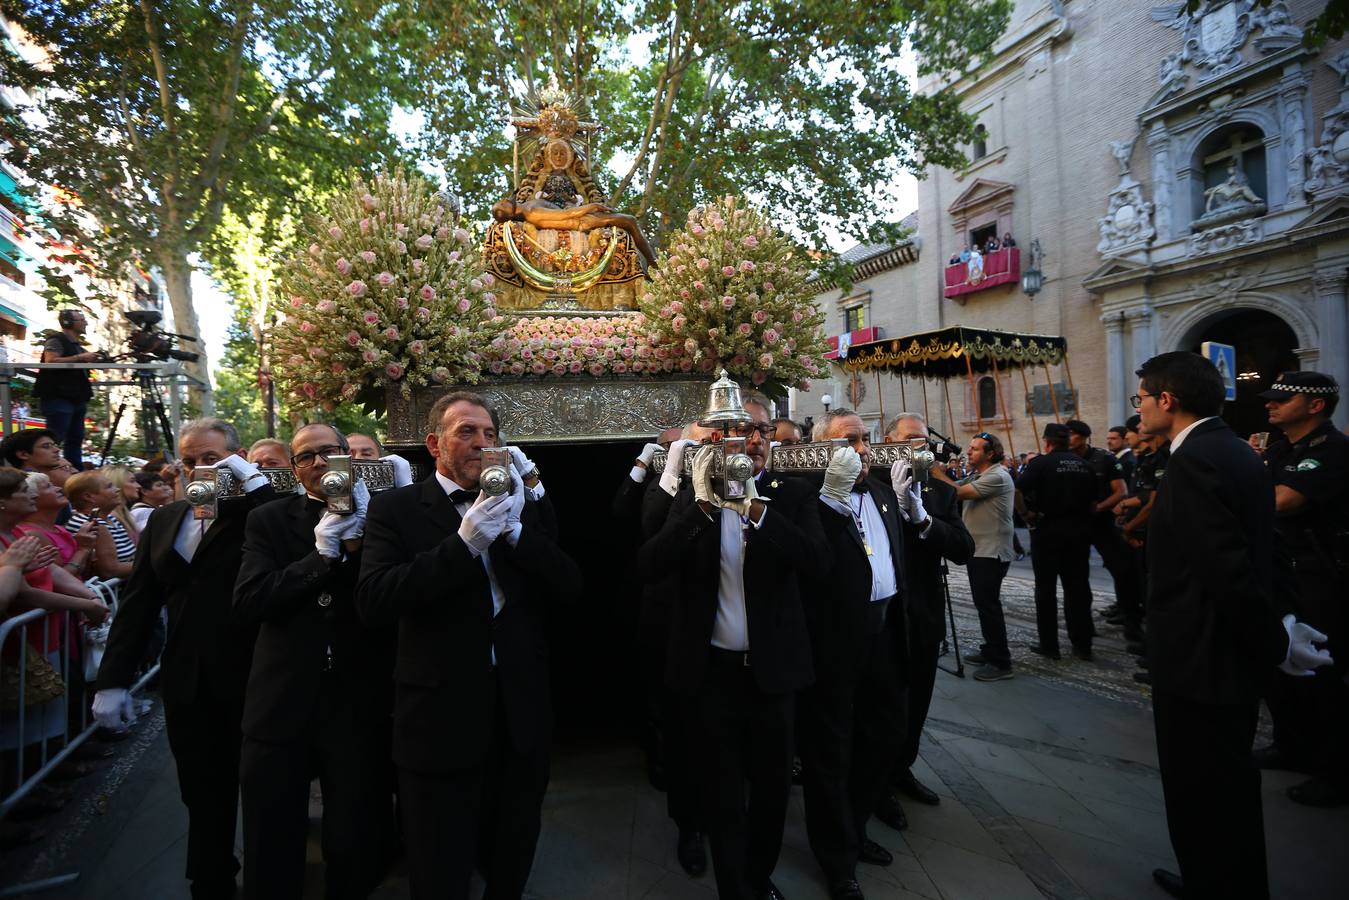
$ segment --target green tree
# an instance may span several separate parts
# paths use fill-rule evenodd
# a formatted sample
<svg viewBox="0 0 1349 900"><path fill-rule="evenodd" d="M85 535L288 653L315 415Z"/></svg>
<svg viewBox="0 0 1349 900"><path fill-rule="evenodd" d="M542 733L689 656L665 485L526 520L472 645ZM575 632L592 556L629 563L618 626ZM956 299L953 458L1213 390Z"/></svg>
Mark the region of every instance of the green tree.
<svg viewBox="0 0 1349 900"><path fill-rule="evenodd" d="M178 330L194 334L198 328L190 284L191 258L216 231L227 208L246 218L269 199L296 192L295 176L313 171L284 161L377 160L392 153L387 121L401 81L387 77L367 0L0 0L0 10L46 52L46 59L33 66L14 54L0 54L0 78L38 98L34 110L10 116L11 160L39 181L75 192L82 205L58 205L47 215L52 226L91 249L110 272L126 259L141 259L162 271ZM204 357L193 373L208 378Z"/></svg>
<svg viewBox="0 0 1349 900"><path fill-rule="evenodd" d="M428 116L424 150L440 161L474 212L507 191L512 149L500 121L503 99L536 90L551 77L580 97L594 99L593 115L606 129L592 153L596 173L611 163L621 174L611 186L611 202L642 218L656 242L682 224L689 208L730 191L745 192L773 212L781 224L821 248L829 225L868 241L896 234L874 201L902 168L920 174L925 165L963 165L961 146L972 138L973 123L952 94L915 92L898 59L906 47L918 55L920 76L978 67L1006 26L1008 0L915 0L861 5L843 0L762 3L727 0L523 0L511 3L451 4L399 0L384 19L409 71L425 91L417 106Z"/></svg>

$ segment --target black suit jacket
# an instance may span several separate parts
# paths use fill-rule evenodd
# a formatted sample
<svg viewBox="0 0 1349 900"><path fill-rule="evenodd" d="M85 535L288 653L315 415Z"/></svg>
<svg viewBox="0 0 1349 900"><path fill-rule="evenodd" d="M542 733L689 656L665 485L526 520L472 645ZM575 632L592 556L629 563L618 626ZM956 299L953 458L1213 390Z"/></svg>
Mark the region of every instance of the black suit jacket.
<svg viewBox="0 0 1349 900"><path fill-rule="evenodd" d="M217 519L205 532L190 564L173 548L182 522L193 514L187 501L177 501L152 512L140 537L132 571L122 589L98 679L98 689L129 687L151 637L161 607L168 606L167 641L161 657L163 697L168 708L193 702L202 689L215 699L242 704L257 628L239 623L232 613L233 588L240 566L246 518L250 511L277 497L271 486L263 486L237 499L221 502Z"/></svg>
<svg viewBox="0 0 1349 900"><path fill-rule="evenodd" d="M924 537L915 524L903 523L906 579L909 624L915 638L929 643L940 641L945 633L945 594L942 581L943 560L963 566L974 553L974 541L963 521L954 487L933 479L927 479L921 486L923 504L932 522Z"/></svg>
<svg viewBox="0 0 1349 900"><path fill-rule="evenodd" d="M243 626L258 628L244 709L243 733L251 738L276 743L302 739L315 732L322 690L342 697L341 712L350 728L370 728L390 714L394 642L393 628L363 628L355 609L355 590L360 564L360 553L329 563L315 549L314 528L322 513L322 505L295 494L252 511L247 520L241 567L234 594L235 615Z"/></svg>
<svg viewBox="0 0 1349 900"><path fill-rule="evenodd" d="M1287 651L1287 638L1274 603L1273 584L1274 499L1271 481L1259 457L1220 420L1214 418L1195 427L1178 448L1172 450L1148 526L1148 642L1154 688L1200 702L1222 705L1256 701Z"/></svg>
<svg viewBox="0 0 1349 900"><path fill-rule="evenodd" d="M872 567L853 516L839 511L819 500L819 512L823 532L830 548L832 565L811 574L807 591L806 608L817 679L822 683L849 684L855 680L866 657L865 652L869 638L868 617L872 586ZM873 476L863 482L884 520L899 596L890 603L886 613L887 621L901 635L907 633L906 610L905 544L908 539L900 521L895 493L887 484ZM907 655L905 646L897 649L901 661Z"/></svg>
<svg viewBox="0 0 1349 900"><path fill-rule="evenodd" d="M830 554L820 523L816 491L805 481L763 473L757 489L768 501L761 527L749 529L743 559L743 577L752 669L759 688L771 694L798 690L813 681L810 643L802 604L801 581L804 576L829 564ZM718 602L721 549L719 509L709 518L695 502L692 489L685 485L673 502L664 526L645 543L638 554L638 570L649 583L671 577L675 594L666 679L674 690L685 694L697 691L705 681ZM663 490L651 495L657 503Z"/></svg>
<svg viewBox="0 0 1349 900"><path fill-rule="evenodd" d="M474 557L456 533L462 518L433 475L422 482L372 497L368 512L356 601L362 620L371 625L398 623L398 645L395 665L394 760L397 765L420 772L441 774L483 763L489 748L495 720L493 677L499 677L509 737L517 751L525 754L545 745L551 721L545 619L549 608L572 599L580 587L580 570L547 533L536 503L526 502L522 516L523 532L514 548L503 536L488 551L505 604L495 617L484 561ZM498 672L491 671L494 649Z"/></svg>

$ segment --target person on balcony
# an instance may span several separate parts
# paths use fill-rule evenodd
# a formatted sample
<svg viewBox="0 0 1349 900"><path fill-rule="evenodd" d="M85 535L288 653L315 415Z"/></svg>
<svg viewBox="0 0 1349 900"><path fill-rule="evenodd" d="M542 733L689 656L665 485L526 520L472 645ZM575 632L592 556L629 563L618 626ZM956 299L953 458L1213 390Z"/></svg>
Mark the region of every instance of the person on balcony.
<svg viewBox="0 0 1349 900"><path fill-rule="evenodd" d="M1017 245L1011 234L1010 233L1005 233L1001 243L1003 248L1006 249L1015 248Z"/></svg>

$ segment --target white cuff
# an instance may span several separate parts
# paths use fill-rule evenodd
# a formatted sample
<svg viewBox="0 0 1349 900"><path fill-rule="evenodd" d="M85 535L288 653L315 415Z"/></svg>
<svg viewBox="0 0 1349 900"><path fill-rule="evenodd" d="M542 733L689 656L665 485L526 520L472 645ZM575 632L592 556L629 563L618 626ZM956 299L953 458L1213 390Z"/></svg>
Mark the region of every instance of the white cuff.
<svg viewBox="0 0 1349 900"><path fill-rule="evenodd" d="M542 499L545 494L545 489L543 484L540 480L533 488L526 486L524 489L527 496L532 500L536 502Z"/></svg>
<svg viewBox="0 0 1349 900"><path fill-rule="evenodd" d="M629 476L632 481L638 484L644 483L648 471L644 466L634 465L630 471Z"/></svg>
<svg viewBox="0 0 1349 900"><path fill-rule="evenodd" d="M523 529L522 523L517 523L503 533L503 534L510 546L514 547L517 546Z"/></svg>
<svg viewBox="0 0 1349 900"><path fill-rule="evenodd" d="M835 498L828 496L824 494L820 494L819 499L823 503L840 514L851 515L853 511L848 505L839 501Z"/></svg>
<svg viewBox="0 0 1349 900"><path fill-rule="evenodd" d="M249 493L271 483L264 473L260 472L256 472L247 479L242 482L242 488L245 493Z"/></svg>

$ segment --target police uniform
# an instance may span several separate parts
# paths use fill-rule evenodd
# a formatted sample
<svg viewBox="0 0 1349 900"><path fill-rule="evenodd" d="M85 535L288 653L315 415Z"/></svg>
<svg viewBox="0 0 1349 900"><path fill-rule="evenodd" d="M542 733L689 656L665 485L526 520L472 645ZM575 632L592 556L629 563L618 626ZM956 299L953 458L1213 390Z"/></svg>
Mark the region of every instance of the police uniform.
<svg viewBox="0 0 1349 900"><path fill-rule="evenodd" d="M1126 628L1136 628L1141 618L1142 594L1128 548L1117 529L1113 512L1107 511L1092 513L1090 524L1090 543L1098 551L1105 567L1112 577L1118 607L1126 618ZM1095 493L1093 503L1098 504L1113 495L1113 483L1117 480L1127 480L1123 466L1115 454L1103 448L1089 446L1082 457L1091 470L1095 480ZM1068 430L1090 437L1090 430L1083 422L1068 422Z"/></svg>
<svg viewBox="0 0 1349 900"><path fill-rule="evenodd" d="M1027 507L1036 516L1031 535L1039 650L1048 655L1057 656L1059 649L1057 611L1057 583L1062 578L1064 592L1064 619L1075 652L1089 656L1094 631L1090 614L1092 596L1089 580L1090 523L1096 487L1093 471L1082 458L1066 449L1068 431L1064 425L1052 424L1045 427L1045 437L1061 437L1065 448L1039 455L1029 462L1018 483Z"/></svg>
<svg viewBox="0 0 1349 900"><path fill-rule="evenodd" d="M1346 523L1346 503L1349 499L1349 439L1328 420L1294 442L1283 437L1269 446L1264 458L1274 484L1289 487L1306 499L1298 509L1277 515L1275 525L1278 545L1292 574L1285 596L1297 618L1329 636L1328 648L1336 664L1319 669L1313 678L1278 677L1268 699L1275 724L1275 744L1282 753L1334 784L1342 796L1349 799L1349 691L1344 682L1349 669L1349 641L1344 630L1349 621L1343 584L1349 573L1349 527ZM1338 388L1333 379L1315 372L1285 372L1261 398L1278 400L1299 392L1314 397L1337 395Z"/></svg>
<svg viewBox="0 0 1349 900"><path fill-rule="evenodd" d="M1156 450L1145 449L1135 455L1134 464L1129 486L1129 496L1140 500L1140 508L1129 517L1129 522L1137 517L1148 504L1164 478L1166 465L1169 455L1169 444L1165 444ZM1138 580L1139 590L1136 596L1140 605L1138 609L1124 609L1126 616L1136 615L1141 622L1143 594L1142 586L1146 583L1146 548L1130 548L1132 564ZM1131 529L1130 535L1137 540L1146 541L1147 524Z"/></svg>

